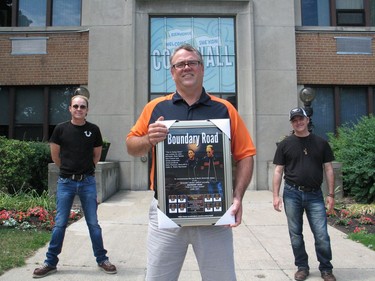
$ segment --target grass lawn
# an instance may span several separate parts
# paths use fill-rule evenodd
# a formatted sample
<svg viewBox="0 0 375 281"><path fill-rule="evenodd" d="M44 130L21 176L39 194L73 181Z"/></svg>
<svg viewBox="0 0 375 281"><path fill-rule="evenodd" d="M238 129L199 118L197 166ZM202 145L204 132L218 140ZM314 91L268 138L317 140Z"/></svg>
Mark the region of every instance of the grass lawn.
<svg viewBox="0 0 375 281"><path fill-rule="evenodd" d="M365 233L352 233L347 236L352 240L358 242L373 250L375 250L375 234Z"/></svg>
<svg viewBox="0 0 375 281"><path fill-rule="evenodd" d="M49 241L51 236L51 232L46 230L27 230L25 231L12 228L0 227L0 275L2 275L5 271L15 267L19 267L25 265L25 260L29 257L33 255L35 251L42 247Z"/></svg>
<svg viewBox="0 0 375 281"><path fill-rule="evenodd" d="M22 192L12 195L0 191L0 275L10 269L23 266L27 258L31 256L39 249L47 244L52 236L51 228L54 224L54 213L56 206L54 197L49 196L46 190L41 196L34 192L26 193ZM69 219L69 225L81 218L80 210L72 210Z"/></svg>

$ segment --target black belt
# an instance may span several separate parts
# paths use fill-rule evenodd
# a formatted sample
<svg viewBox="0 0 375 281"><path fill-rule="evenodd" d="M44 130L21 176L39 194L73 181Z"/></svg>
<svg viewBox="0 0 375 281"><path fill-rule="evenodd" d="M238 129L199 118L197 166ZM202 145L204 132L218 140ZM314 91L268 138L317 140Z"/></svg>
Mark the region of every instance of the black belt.
<svg viewBox="0 0 375 281"><path fill-rule="evenodd" d="M300 191L305 192L312 192L317 191L320 189L318 188L313 188L304 186L300 186L287 181L285 181L286 184Z"/></svg>
<svg viewBox="0 0 375 281"><path fill-rule="evenodd" d="M92 176L88 174L80 174L66 175L62 174L61 177L64 178L72 179L74 181L82 181L89 176Z"/></svg>

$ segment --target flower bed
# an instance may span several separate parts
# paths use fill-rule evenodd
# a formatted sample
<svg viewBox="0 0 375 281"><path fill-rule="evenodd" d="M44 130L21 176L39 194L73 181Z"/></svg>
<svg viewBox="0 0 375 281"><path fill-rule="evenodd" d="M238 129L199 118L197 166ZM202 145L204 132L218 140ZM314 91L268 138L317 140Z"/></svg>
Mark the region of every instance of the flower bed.
<svg viewBox="0 0 375 281"><path fill-rule="evenodd" d="M32 207L34 208L29 208L26 212L13 210L0 210L0 227L13 227L21 229L26 229L39 228L43 229L52 230L55 223L54 219L56 211L49 212L42 207ZM81 218L82 217L80 209L72 209L70 215L69 220L69 224Z"/></svg>
<svg viewBox="0 0 375 281"><path fill-rule="evenodd" d="M337 206L332 214L327 214L328 224L345 233L348 234L352 233L365 232L369 234L375 234L375 204L363 204L347 203L347 202Z"/></svg>

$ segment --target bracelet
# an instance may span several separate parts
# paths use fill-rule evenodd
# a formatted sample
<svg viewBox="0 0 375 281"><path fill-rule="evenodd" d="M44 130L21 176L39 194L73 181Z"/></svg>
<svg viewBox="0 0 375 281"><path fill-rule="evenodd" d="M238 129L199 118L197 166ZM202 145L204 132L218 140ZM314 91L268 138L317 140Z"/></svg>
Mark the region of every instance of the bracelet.
<svg viewBox="0 0 375 281"><path fill-rule="evenodd" d="M330 194L326 195L334 199L335 195L332 193L328 193Z"/></svg>

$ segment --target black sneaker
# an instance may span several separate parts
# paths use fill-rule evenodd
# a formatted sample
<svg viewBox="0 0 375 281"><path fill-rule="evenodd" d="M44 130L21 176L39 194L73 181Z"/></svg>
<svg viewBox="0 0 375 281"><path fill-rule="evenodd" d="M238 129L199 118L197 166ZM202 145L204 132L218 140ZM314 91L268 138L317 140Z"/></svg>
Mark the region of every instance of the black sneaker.
<svg viewBox="0 0 375 281"><path fill-rule="evenodd" d="M99 264L98 265L101 270L108 274L116 274L117 272L115 265L112 264L109 260L105 260L105 261Z"/></svg>
<svg viewBox="0 0 375 281"><path fill-rule="evenodd" d="M49 266L49 265L45 263L40 267L35 269L33 273L33 278L42 278L48 275L56 272L57 271L56 267Z"/></svg>

